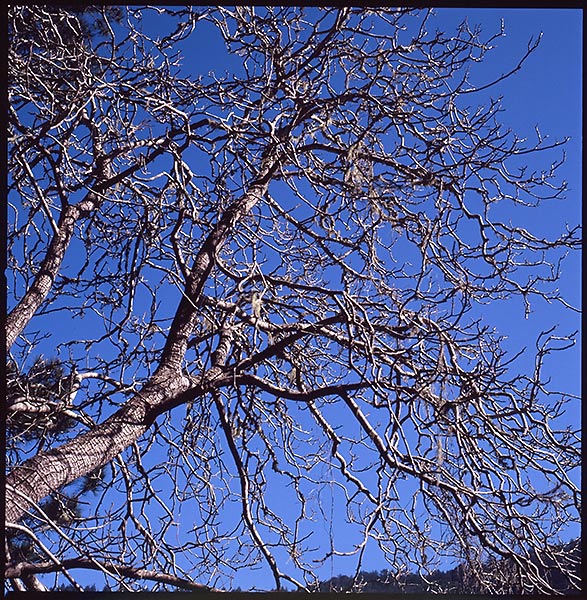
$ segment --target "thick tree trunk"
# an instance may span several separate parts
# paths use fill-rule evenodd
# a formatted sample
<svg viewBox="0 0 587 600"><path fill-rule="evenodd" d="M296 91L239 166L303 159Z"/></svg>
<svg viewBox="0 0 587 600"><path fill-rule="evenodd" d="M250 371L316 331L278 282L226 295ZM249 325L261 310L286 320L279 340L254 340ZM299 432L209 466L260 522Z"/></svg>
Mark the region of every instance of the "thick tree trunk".
<svg viewBox="0 0 587 600"><path fill-rule="evenodd" d="M31 505L37 503L53 491L100 466L106 464L145 432L150 425L149 412L167 396L183 391L170 389L165 394L161 386L148 385L138 394L127 402L112 416L92 430L59 447L37 455L11 470L6 479L6 521L16 523ZM170 378L169 385L173 385L174 378ZM181 383L175 378L176 386Z"/></svg>
<svg viewBox="0 0 587 600"><path fill-rule="evenodd" d="M5 519L7 523L16 523L32 505L37 503L52 492L110 461L147 431L158 415L179 405L210 392L214 388L231 383L234 376L226 373L223 367L230 349L230 335L221 339L215 354L216 365L208 371L202 381L195 385L179 373L164 369L155 374L152 380L135 396L129 400L113 415L92 430L59 447L37 455L11 470L6 479L6 506Z"/></svg>
<svg viewBox="0 0 587 600"><path fill-rule="evenodd" d="M229 350L230 336L222 338L214 356L214 365L199 385L190 387L190 383L181 373L181 365L197 314L196 306L205 283L213 267L215 254L240 218L249 211L261 199L267 188L272 169L266 169L245 195L233 203L225 212L204 243L195 260L191 275L173 321L159 367L151 379L139 393L128 401L113 415L92 430L59 447L40 454L13 468L6 478L6 522L16 523L31 506L37 503L52 492L110 461L147 431L156 416L172 407L209 391L218 383L217 378L223 374L218 365L223 365ZM50 286L54 278L54 274L46 285ZM66 243L60 253L65 251Z"/></svg>

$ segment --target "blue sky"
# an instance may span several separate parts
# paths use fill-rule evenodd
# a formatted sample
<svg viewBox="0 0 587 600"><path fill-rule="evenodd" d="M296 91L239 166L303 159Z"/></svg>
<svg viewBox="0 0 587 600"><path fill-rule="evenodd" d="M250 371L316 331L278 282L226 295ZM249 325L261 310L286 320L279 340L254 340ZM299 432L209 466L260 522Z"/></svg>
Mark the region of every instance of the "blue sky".
<svg viewBox="0 0 587 600"><path fill-rule="evenodd" d="M513 221L522 218L523 225L531 231L545 235L556 233L565 222L576 223L581 221L582 192L582 148L581 144L582 126L582 49L581 45L582 23L582 11L565 9L436 9L438 20L448 29L466 16L471 25L479 23L486 34L499 31L500 19L504 21L505 37L497 40L495 49L490 52L485 62L476 69L476 82L481 83L491 77L508 71L515 66L515 59L525 53L529 40L544 32L539 47L514 76L487 92L492 97L502 96L501 121L523 137L535 138L534 127L538 127L543 135L555 139L570 138L564 149L566 154L565 164L560 168L560 178L567 181L568 187L564 202L553 200L534 210L508 206ZM558 323L563 330L574 331L580 327L580 319L577 313L560 310L560 306L536 302L528 319L524 318L524 308L520 299L497 302L483 308L484 316L509 338L512 349L527 344L540 329L543 322ZM581 297L580 274L581 267L579 252L565 260L560 287L569 303L580 309ZM580 390L580 359L578 346L575 352L552 365L553 377L568 389L578 394ZM552 160L561 156L560 152L548 156Z"/></svg>
<svg viewBox="0 0 587 600"><path fill-rule="evenodd" d="M542 40L536 52L526 61L522 70L498 86L487 91L488 96L502 96L504 111L501 116L502 122L524 137L533 138L536 125L543 134L558 139L571 137L566 147L566 162L560 170L561 177L569 183L565 202L554 201L536 211L519 209L525 226L534 231L554 235L565 222L574 223L581 221L581 116L582 112L581 61L582 12L578 10L502 9L436 9L438 28L449 30L467 17L471 25L481 24L485 35L498 32L503 18L506 36L496 40L496 48L489 53L485 62L476 66L474 82L481 83L512 69L518 57L523 55L530 40L543 32ZM527 346L528 350L515 363L520 370L533 367L535 340L545 324L559 324L561 333L570 333L580 328L579 314L539 301L533 302L531 314L526 319L522 302L516 299L502 301L479 310L483 317L507 338L505 345L515 352ZM574 394L580 394L580 357L578 343L575 349L558 356L555 352L547 365L554 389L562 389ZM566 261L561 280L561 289L574 307L580 307L580 258L577 253ZM213 44L206 54L194 53L206 73L209 69L230 70L230 63L223 63ZM322 572L325 578L341 573L352 574L355 560L340 558L324 565ZM248 574L242 571L233 582L245 589L251 584L261 587L261 572ZM387 565L376 552L367 550L363 566L365 570L385 569ZM578 422L580 415L579 402L574 402L576 414L570 421ZM327 532L325 527L324 540L327 544ZM198 43L201 49L204 43L202 39ZM339 533L337 541L345 534ZM515 221L520 216L512 215Z"/></svg>
<svg viewBox="0 0 587 600"><path fill-rule="evenodd" d="M565 202L553 201L537 210L520 209L512 218L524 220L528 228L545 234L558 232L565 221L572 224L581 220L581 112L582 108L581 61L582 12L578 10L528 9L436 9L438 27L448 31L467 17L471 25L481 24L485 35L499 31L500 21L504 20L506 36L496 40L496 49L489 53L485 62L477 65L475 82L479 84L515 67L517 57L523 54L530 39L544 32L540 46L515 76L487 92L488 96L503 96L502 122L523 136L533 137L535 126L539 126L541 133L558 139L571 136L566 148L566 163L560 168L561 177L568 181L568 191ZM514 352L527 345L529 351L516 362L520 371L532 366L535 338L545 325L559 324L564 335L580 328L579 314L562 309L560 305L537 301L526 319L521 300L503 301L478 309L478 313L507 338L506 345ZM230 71L234 63L222 53L223 46L209 36L195 36L185 44L186 59L184 65L202 73ZM575 349L559 357L555 352L547 366L555 388L574 394L580 394L580 359L578 343ZM566 261L560 285L567 300L577 308L580 304L580 261L578 253ZM76 331L88 327L78 319L62 317L54 322L52 339L47 342L46 351L49 356L58 339L75 339ZM245 589L251 586L271 587L272 581L268 568L257 571L243 571L234 578L233 585ZM324 565L322 576L326 578L340 573L352 574L353 561L341 559ZM384 569L387 565L370 550L363 564L365 570ZM146 18L146 26L157 28L157 17L151 15ZM178 294L170 294L166 301L176 303ZM576 405L576 423L580 415L578 401ZM51 314L45 319L55 319Z"/></svg>

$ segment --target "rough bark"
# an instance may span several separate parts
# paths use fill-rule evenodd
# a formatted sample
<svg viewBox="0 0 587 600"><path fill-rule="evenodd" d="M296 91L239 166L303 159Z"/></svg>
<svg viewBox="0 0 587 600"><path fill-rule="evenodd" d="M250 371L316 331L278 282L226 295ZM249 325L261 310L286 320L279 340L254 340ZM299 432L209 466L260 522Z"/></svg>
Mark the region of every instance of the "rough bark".
<svg viewBox="0 0 587 600"><path fill-rule="evenodd" d="M334 525L356 536L356 574L368 544L397 572L419 568L423 576L434 571L432 555L465 559L479 590L508 593L513 582L527 591L551 589L533 566L558 561L562 553L547 546L579 521L579 437L574 428L558 429L573 386L558 393L547 386L543 358L574 343L574 334L543 330L536 342L536 360L528 372L515 370L500 337L477 319L483 306L513 293L529 312L532 297L568 304L556 287L561 257L580 246L580 227L546 239L499 218L503 206L560 198L557 170L511 170L520 157L558 148L563 142L529 141L501 129L498 105L484 91L518 71L536 44L505 75L476 89L467 67L482 62L497 35L486 39L463 23L455 34L433 33L430 15L409 11L319 10L313 20L306 11L268 8L129 8L115 27L106 10L79 11L48 6L10 9L9 270L10 313L7 326L10 361L7 459L8 465L6 577L21 591L42 589L34 573L49 573L77 585L69 569L97 568L100 577L125 589L241 585L231 574L267 566L278 591L285 581L303 591L315 589L319 567L348 553L346 533L334 541ZM206 39L201 27L218 33L235 68L225 75L183 62L182 51ZM104 24L95 40L80 40L81 22L98 12ZM315 525L316 514L330 524L330 546ZM508 574L485 558L507 559L516 568ZM38 352L52 357L37 364Z"/></svg>
<svg viewBox="0 0 587 600"><path fill-rule="evenodd" d="M8 352L47 296L59 272L64 257L72 237L75 224L83 210L93 209L93 202L88 199L78 205L68 206L62 213L57 229L48 247L46 255L34 280L32 285L18 304L7 316L6 323L6 347Z"/></svg>
<svg viewBox="0 0 587 600"><path fill-rule="evenodd" d="M138 394L128 401L113 415L90 431L61 446L39 454L11 470L6 479L6 522L17 522L31 506L37 503L52 492L110 461L147 431L154 420L167 406L176 406L210 390L214 386L219 375L218 367L222 364L229 349L225 337L215 353L215 364L198 386L190 388L190 382L181 374L181 363L187 347L187 342L197 316L197 306L202 290L214 264L214 256L240 218L249 212L262 196L268 185L271 169L265 169L260 177L252 184L248 193L233 203L225 212L206 240L194 262L191 275L177 310L159 367L151 380ZM43 280L43 288L47 294L54 277ZM67 244L61 244L59 248L61 261ZM31 303L28 311L39 304ZM69 225L73 231L73 222Z"/></svg>
<svg viewBox="0 0 587 600"><path fill-rule="evenodd" d="M38 502L53 491L109 461L146 431L147 427L147 416L149 409L162 395L161 391L145 389L142 392L124 404L121 409L93 430L74 439L62 446L37 455L11 471L6 478L6 522L17 522L30 506Z"/></svg>

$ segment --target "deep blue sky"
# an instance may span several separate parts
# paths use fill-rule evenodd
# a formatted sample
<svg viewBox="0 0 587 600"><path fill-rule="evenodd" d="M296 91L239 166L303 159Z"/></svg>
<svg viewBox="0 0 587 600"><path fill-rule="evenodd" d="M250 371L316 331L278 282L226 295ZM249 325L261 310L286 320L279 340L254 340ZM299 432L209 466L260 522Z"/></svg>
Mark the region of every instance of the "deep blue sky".
<svg viewBox="0 0 587 600"><path fill-rule="evenodd" d="M486 92L489 97L503 96L501 121L522 136L534 140L536 125L544 136L559 139L569 136L570 140L566 147L566 163L560 170L561 178L569 183L565 202L555 201L538 210L520 210L512 215L513 220L537 233L556 235L566 221L572 224L579 222L581 214L581 57L582 12L578 10L528 9L436 9L436 21L430 21L429 30L437 27L449 32L466 17L471 26L481 23L485 37L498 32L503 18L506 36L495 40L496 49L489 52L484 63L474 66L474 82L481 84L512 69L526 50L530 39L544 33L539 48L526 61L522 70L498 86ZM532 312L526 320L521 300L499 302L478 311L508 339L506 344L513 352L527 346L529 350L516 362L518 370L533 369L535 336L546 326L559 323L561 335L579 329L579 314L540 301L532 305ZM190 58L186 63L203 72L216 71L219 75L231 69L233 57L224 56L220 37L196 36L186 46ZM559 356L555 353L547 364L554 388L580 394L580 360L578 343L576 349ZM580 307L580 260L577 253L565 263L561 287L568 301L576 307ZM235 578L234 585L263 587L263 576L267 577L266 585L271 585L268 569L250 573L243 571ZM337 563L324 566L323 573L325 578L338 573L352 574L354 560L339 559ZM363 569L382 569L387 567L381 558L367 554ZM580 419L579 403L575 402L576 417L575 424ZM475 96L471 103L481 102L483 96ZM560 158L560 153L548 155L553 160Z"/></svg>
<svg viewBox="0 0 587 600"><path fill-rule="evenodd" d="M560 177L569 183L565 202L552 201L537 209L516 208L512 213L512 219L536 234L554 235L564 223L577 223L581 221L582 113L582 11L565 9L436 9L438 21L448 28L467 18L471 26L479 23L487 34L499 31L500 21L504 20L505 36L495 41L496 48L487 55L487 59L476 71L478 84L492 76L506 72L515 66L517 57L522 56L530 40L543 32L540 45L514 76L487 92L493 97L502 96L503 112L500 117L502 122L523 137L535 139L534 127L538 127L542 135L556 139L571 138L565 148L567 162L559 169ZM523 306L520 300L492 304L482 309L488 322L495 324L499 331L510 338L512 349L527 345L534 348L533 340L543 324L559 323L562 331L574 331L581 325L578 314L544 302L537 302L530 317L525 320ZM580 357L578 345L575 353L567 353L562 361L553 356L552 372L554 380L567 390L580 394ZM564 262L560 288L569 302L579 309L581 301L580 271L581 267L579 252ZM548 156L552 161L561 155L554 153Z"/></svg>
<svg viewBox="0 0 587 600"><path fill-rule="evenodd" d="M514 67L519 56L523 55L530 38L543 32L542 42L536 52L527 61L522 70L498 87L486 92L492 96L502 95L504 111L500 120L522 136L532 138L535 126L539 126L542 134L557 138L571 137L566 147L566 162L559 172L569 185L566 202L557 201L537 211L522 211L512 215L512 219L526 219L528 229L544 233L560 231L560 225L566 221L573 225L581 219L581 112L582 108L581 59L582 10L528 9L436 9L438 27L448 31L467 17L471 25L481 24L486 35L499 31L501 18L505 23L506 37L496 40L496 49L488 54L486 62L478 65L476 82L481 83ZM529 352L519 360L519 369L533 365L532 351L536 336L543 327L558 323L563 334L579 329L579 315L557 306L538 301L528 319L524 319L524 309L520 301L502 301L482 309L482 315L503 335L508 336L508 344L513 351L528 345ZM214 40L196 36L185 45L188 57L183 64L206 73L212 70L230 70L231 63ZM553 378L553 387L580 394L580 358L578 344L576 349L559 358L555 353L547 366ZM569 302L580 307L580 260L577 253L565 263L560 287ZM234 585L245 589L250 586L271 587L272 582L267 569L255 572L243 572L235 578ZM50 355L55 342L76 335L71 326L83 329L81 324L54 320L55 334L52 340L48 340L46 354ZM344 572L350 574L351 565L340 562L324 568L324 577ZM367 570L382 569L387 566L374 556L368 556L362 567ZM148 26L158 27L156 18L152 14L146 22ZM577 401L575 423L580 418L579 406Z"/></svg>

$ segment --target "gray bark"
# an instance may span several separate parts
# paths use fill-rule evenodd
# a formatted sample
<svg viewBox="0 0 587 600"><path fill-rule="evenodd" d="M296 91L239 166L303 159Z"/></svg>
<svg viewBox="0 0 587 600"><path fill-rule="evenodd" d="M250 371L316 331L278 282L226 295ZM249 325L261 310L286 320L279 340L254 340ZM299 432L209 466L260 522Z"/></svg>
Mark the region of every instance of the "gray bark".
<svg viewBox="0 0 587 600"><path fill-rule="evenodd" d="M129 400L113 415L92 430L58 447L37 455L11 470L6 479L6 521L14 523L21 519L28 509L52 492L110 461L147 431L156 417L164 411L208 391L217 384L222 371L218 365L222 365L229 350L226 340L222 340L215 354L215 365L199 385L190 388L189 381L181 374L181 365L197 314L197 303L205 283L213 267L215 254L237 222L260 200L267 187L272 169L266 168L244 196L235 201L225 212L204 243L196 259L184 294L176 312L159 367L153 377L138 394ZM61 256L46 260L57 270L67 246L62 243L57 250ZM42 288L46 296L54 279L54 275L42 280ZM29 303L28 312L39 306L38 295L34 295L37 301ZM73 222L69 225L73 231Z"/></svg>

